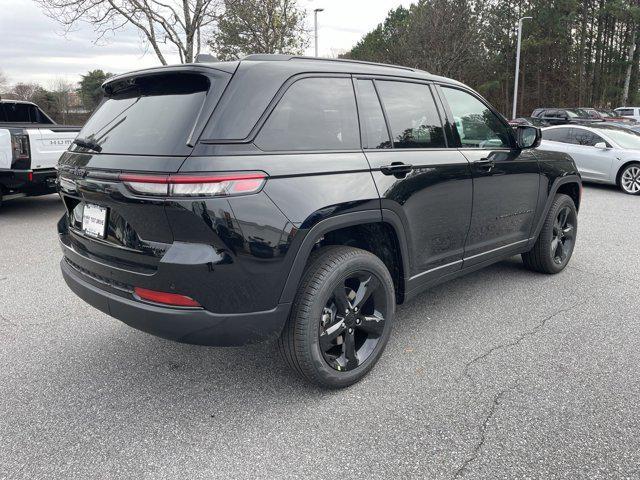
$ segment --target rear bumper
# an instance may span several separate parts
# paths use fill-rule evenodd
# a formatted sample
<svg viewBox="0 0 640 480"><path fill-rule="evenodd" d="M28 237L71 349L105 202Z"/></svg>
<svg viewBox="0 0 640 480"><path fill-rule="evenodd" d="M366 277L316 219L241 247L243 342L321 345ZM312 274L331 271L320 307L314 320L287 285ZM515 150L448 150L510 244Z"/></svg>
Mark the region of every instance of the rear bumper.
<svg viewBox="0 0 640 480"><path fill-rule="evenodd" d="M290 304L279 304L274 310L237 314L217 314L201 309L186 309L160 306L126 298L109 292L94 284L92 280L75 269L63 258L61 262L62 274L67 284L75 294L96 308L136 329L164 338L184 343L215 346L239 346L277 338L284 327L289 311Z"/></svg>
<svg viewBox="0 0 640 480"><path fill-rule="evenodd" d="M5 190L21 192L28 194L39 194L54 193L56 190L56 182L57 172L53 167L49 169L27 170L0 170L0 184Z"/></svg>

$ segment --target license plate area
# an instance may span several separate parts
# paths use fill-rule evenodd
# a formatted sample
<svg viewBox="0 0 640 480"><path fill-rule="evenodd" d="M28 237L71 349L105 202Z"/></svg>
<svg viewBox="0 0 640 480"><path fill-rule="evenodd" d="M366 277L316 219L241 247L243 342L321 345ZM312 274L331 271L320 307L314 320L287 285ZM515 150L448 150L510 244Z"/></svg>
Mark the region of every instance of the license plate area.
<svg viewBox="0 0 640 480"><path fill-rule="evenodd" d="M92 204L85 204L83 209L82 222L82 231L88 236L103 239L105 238L107 218L107 208Z"/></svg>

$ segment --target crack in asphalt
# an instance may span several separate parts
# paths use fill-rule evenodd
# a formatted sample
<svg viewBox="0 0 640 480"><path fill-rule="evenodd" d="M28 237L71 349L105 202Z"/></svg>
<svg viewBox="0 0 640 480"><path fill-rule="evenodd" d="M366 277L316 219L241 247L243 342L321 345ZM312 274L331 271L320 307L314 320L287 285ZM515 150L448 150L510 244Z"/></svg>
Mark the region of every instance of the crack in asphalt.
<svg viewBox="0 0 640 480"><path fill-rule="evenodd" d="M6 317L4 315L0 314L0 320L5 323L12 326L16 327L17 325L17 324L13 322Z"/></svg>
<svg viewBox="0 0 640 480"><path fill-rule="evenodd" d="M584 299L567 307L560 309L544 318L533 328L530 330L526 331L513 340L493 347L481 354L477 356L465 364L463 371L462 376L472 380L470 372L471 367L485 359L495 352L501 350L516 346L528 337L534 336L539 331L544 328L548 321L561 314L572 310L575 308L588 302L588 299Z"/></svg>
<svg viewBox="0 0 640 480"><path fill-rule="evenodd" d="M501 399L506 393L515 388L517 383L498 392L493 398L483 422L480 427L480 433L478 441L475 445L470 456L455 470L453 477L455 479L461 477L467 469L469 465L479 458L480 452L486 441L486 434L490 423L496 414Z"/></svg>
<svg viewBox="0 0 640 480"><path fill-rule="evenodd" d="M558 310L545 317L536 325L531 329L524 332L514 339L508 342L497 345L477 356L465 364L462 376L472 380L470 372L471 367L487 358L495 352L519 345L524 340L535 335L546 326L547 322L561 314L572 310L579 306L586 304L590 299L588 291L586 298ZM453 479L461 477L467 469L470 464L477 460L484 445L486 440L486 434L489 424L496 414L501 398L508 392L516 388L517 382L515 384L500 391L493 397L489 410L483 422L480 427L480 436L478 441L475 445L470 456L458 467L454 473Z"/></svg>

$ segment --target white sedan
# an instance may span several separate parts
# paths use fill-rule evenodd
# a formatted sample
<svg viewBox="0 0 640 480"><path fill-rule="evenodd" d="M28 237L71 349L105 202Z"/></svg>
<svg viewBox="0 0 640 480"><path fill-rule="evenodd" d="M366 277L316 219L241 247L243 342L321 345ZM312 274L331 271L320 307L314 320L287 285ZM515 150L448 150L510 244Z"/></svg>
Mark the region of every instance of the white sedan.
<svg viewBox="0 0 640 480"><path fill-rule="evenodd" d="M574 160L584 180L588 181L618 185L623 192L634 195L640 195L640 133L621 127L603 124L585 126L576 124L555 126L542 129L542 140L540 150L560 151L569 154Z"/></svg>

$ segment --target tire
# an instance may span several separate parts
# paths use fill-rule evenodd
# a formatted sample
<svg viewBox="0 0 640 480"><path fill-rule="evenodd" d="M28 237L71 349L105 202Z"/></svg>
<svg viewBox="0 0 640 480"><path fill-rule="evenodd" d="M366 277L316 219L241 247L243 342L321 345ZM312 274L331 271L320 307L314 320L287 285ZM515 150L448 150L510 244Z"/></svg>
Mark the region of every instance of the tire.
<svg viewBox="0 0 640 480"><path fill-rule="evenodd" d="M395 293L392 278L384 263L376 256L364 250L343 246L330 246L319 249L311 255L294 301L290 315L278 342L280 353L290 367L308 381L321 387L334 389L347 387L361 380L374 366L383 352L389 338L395 313Z"/></svg>
<svg viewBox="0 0 640 480"><path fill-rule="evenodd" d="M557 194L554 199L543 225L542 229L532 250L522 255L524 265L529 269L537 272L549 274L556 274L562 271L571 259L577 236L578 227L577 212L574 202L569 196L562 194Z"/></svg>
<svg viewBox="0 0 640 480"><path fill-rule="evenodd" d="M633 163L628 165L622 170L620 172L618 178L618 187L625 193L631 195L640 195L640 163Z"/></svg>

